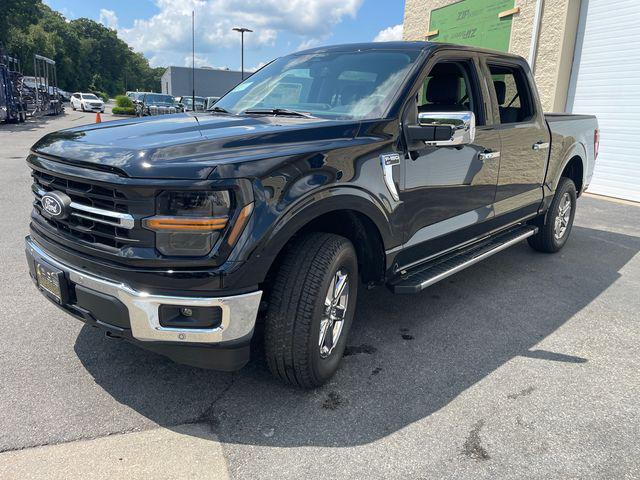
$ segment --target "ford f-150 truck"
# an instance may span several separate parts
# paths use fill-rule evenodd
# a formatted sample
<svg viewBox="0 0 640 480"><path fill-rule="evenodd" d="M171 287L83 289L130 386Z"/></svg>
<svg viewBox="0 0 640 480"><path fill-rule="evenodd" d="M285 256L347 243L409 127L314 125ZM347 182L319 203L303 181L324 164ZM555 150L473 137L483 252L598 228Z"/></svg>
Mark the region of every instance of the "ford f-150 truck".
<svg viewBox="0 0 640 480"><path fill-rule="evenodd" d="M568 242L578 198L591 180L600 137L594 116L543 113L528 63L518 56L460 46L422 42L392 42L321 47L276 59L231 90L208 111L124 120L74 128L49 134L34 145L27 160L33 179L34 202L26 250L31 276L41 292L63 310L115 338L122 338L186 364L223 370L237 370L248 362L252 344L261 346L272 374L293 385L309 388L325 383L338 369L355 312L358 286L384 285L397 294L417 293L438 281L525 239L539 252L557 252Z"/></svg>

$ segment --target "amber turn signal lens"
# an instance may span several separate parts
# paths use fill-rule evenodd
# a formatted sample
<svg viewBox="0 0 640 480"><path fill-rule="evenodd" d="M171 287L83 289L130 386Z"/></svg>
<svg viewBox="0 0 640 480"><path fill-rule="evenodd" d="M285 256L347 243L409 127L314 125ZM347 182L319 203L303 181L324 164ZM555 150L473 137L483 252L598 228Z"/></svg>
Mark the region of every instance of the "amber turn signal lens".
<svg viewBox="0 0 640 480"><path fill-rule="evenodd" d="M228 217L176 217L157 216L144 219L144 226L149 229L156 231L189 231L206 232L222 230L227 225Z"/></svg>
<svg viewBox="0 0 640 480"><path fill-rule="evenodd" d="M233 246L243 229L245 225L253 210L253 203L251 203L242 208L234 225L230 233L227 241L229 245Z"/></svg>

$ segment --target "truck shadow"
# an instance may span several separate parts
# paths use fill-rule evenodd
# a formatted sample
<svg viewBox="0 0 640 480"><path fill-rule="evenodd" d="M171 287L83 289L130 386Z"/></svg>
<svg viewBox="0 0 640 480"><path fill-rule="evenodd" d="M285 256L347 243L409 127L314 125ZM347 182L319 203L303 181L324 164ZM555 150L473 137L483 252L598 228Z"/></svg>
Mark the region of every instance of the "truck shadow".
<svg viewBox="0 0 640 480"><path fill-rule="evenodd" d="M343 366L334 380L319 390L306 392L284 386L273 380L259 360L233 374L200 370L178 365L122 342L114 343L87 326L76 339L75 352L98 384L115 399L166 428L189 422L208 422L222 442L285 447L306 446L350 446L371 443L432 414L509 361L522 356L528 362L563 362L566 368L577 369L590 360L571 352L549 351L538 344L568 321L580 322L574 316L620 278L620 271L640 250L640 237L575 226L570 242L560 255L545 255L534 252L523 243L434 286L417 296L394 296L384 288L360 292L358 311ZM518 395L510 385L504 385L504 396Z"/></svg>
<svg viewBox="0 0 640 480"><path fill-rule="evenodd" d="M68 112L64 112L57 116L48 116L28 117L24 123L0 123L0 132L14 133L18 132L42 130L44 134L49 123L54 122L68 114Z"/></svg>

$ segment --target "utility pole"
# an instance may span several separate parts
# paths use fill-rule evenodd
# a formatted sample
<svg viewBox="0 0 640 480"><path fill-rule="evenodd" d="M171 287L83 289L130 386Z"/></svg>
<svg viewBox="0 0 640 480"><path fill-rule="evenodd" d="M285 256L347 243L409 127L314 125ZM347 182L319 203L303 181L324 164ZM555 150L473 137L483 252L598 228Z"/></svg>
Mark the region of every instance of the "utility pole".
<svg viewBox="0 0 640 480"><path fill-rule="evenodd" d="M234 27L233 30L241 33L241 79L244 80L244 32L249 33L253 32L252 30L244 27Z"/></svg>
<svg viewBox="0 0 640 480"><path fill-rule="evenodd" d="M196 11L192 10L192 111L195 112L195 54L195 12Z"/></svg>

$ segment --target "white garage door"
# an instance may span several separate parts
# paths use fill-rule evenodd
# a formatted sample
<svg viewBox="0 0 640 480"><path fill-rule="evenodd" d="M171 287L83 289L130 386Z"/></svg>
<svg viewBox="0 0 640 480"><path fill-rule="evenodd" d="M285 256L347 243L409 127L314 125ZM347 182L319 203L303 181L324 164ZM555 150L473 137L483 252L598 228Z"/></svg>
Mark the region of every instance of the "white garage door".
<svg viewBox="0 0 640 480"><path fill-rule="evenodd" d="M581 13L567 106L569 112L597 115L601 131L600 152L595 168L594 177L589 188L591 192L640 202L640 0L582 0Z"/></svg>

